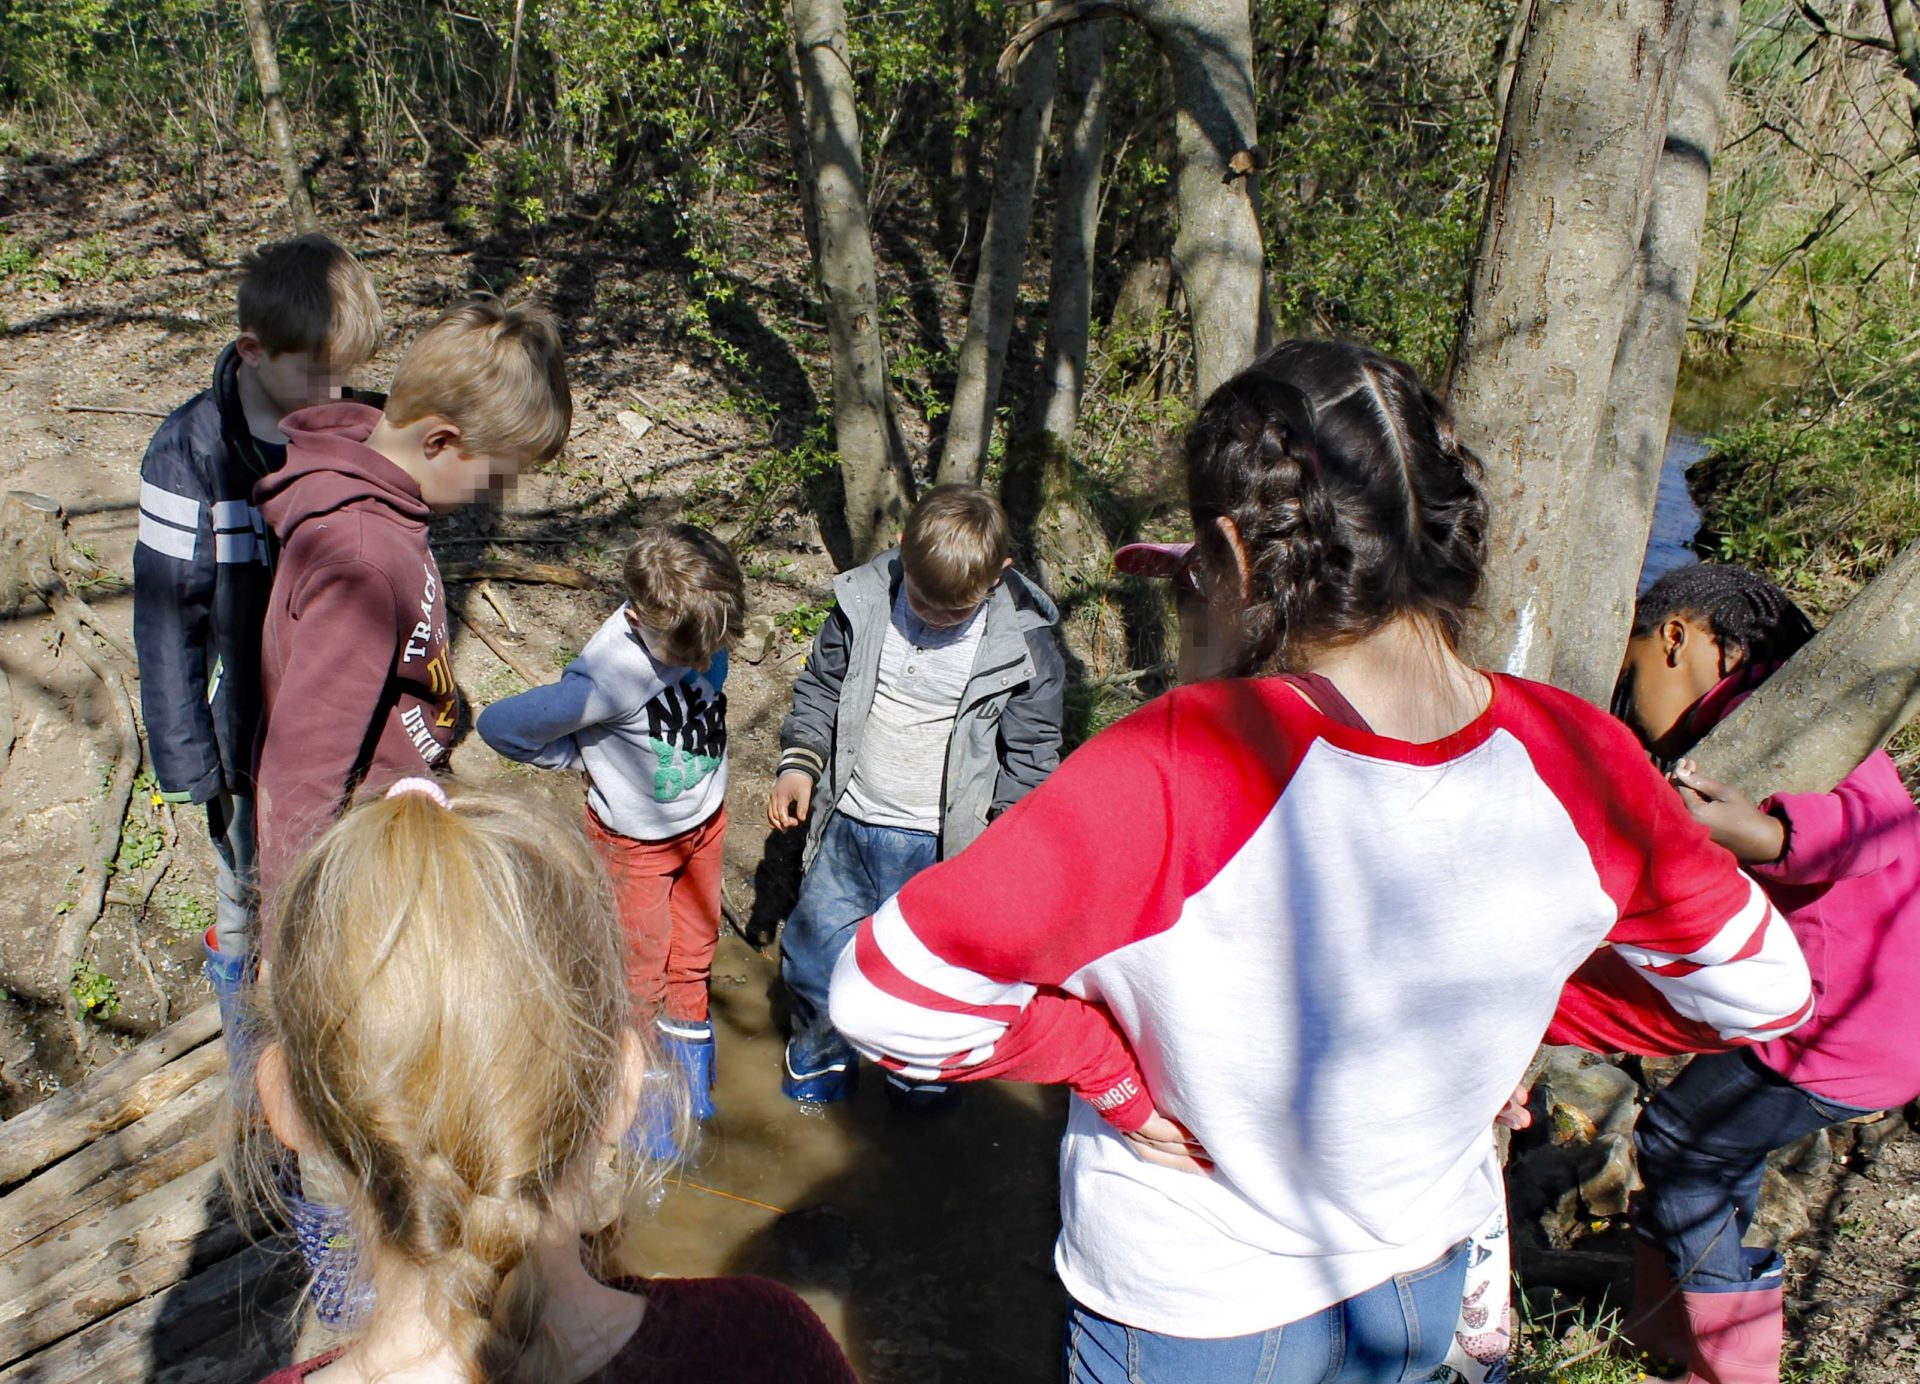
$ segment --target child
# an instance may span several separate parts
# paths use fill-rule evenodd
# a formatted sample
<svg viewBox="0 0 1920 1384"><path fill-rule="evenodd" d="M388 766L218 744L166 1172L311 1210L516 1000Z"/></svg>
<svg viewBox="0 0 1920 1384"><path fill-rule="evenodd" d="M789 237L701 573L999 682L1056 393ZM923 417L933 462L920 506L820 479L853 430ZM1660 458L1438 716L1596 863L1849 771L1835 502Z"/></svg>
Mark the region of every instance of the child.
<svg viewBox="0 0 1920 1384"><path fill-rule="evenodd" d="M344 401L302 411L284 420L291 447L286 465L256 486L255 500L280 544L282 557L267 611L262 655L263 723L258 771L261 884L271 925L273 892L300 851L331 821L354 788L444 766L458 713L440 574L427 542L428 517L490 494L530 464L556 456L569 435L571 405L557 325L544 309L481 296L447 312L422 334L400 362L384 411Z"/></svg>
<svg viewBox="0 0 1920 1384"><path fill-rule="evenodd" d="M1642 1113L1634 1136L1644 1190L1634 1199L1635 1301L1625 1329L1648 1353L1689 1363L1688 1379L1709 1384L1769 1384L1778 1379L1782 1341L1782 1277L1779 1256L1743 1248L1770 1151L1829 1124L1903 1104L1920 1094L1920 1015L1911 998L1920 980L1920 815L1885 751L1875 751L1830 793L1782 793L1758 805L1680 760L1672 776L1694 818L1739 859L1786 917L1810 963L1819 1006L1814 1018L1789 1034L1746 1050L1700 1055ZM1811 623L1783 592L1752 572L1725 566L1694 566L1664 576L1640 600L1615 706L1658 758L1680 757L1812 636Z"/></svg>
<svg viewBox="0 0 1920 1384"><path fill-rule="evenodd" d="M141 466L139 537L134 556L134 632L149 753L164 799L205 804L217 865L216 922L206 935L207 967L230 1035L233 1004L253 950L255 921L254 752L260 714L260 635L272 579L273 552L250 496L256 481L283 465L288 441L278 423L287 414L336 398L345 377L374 353L384 330L372 279L348 252L325 235L311 234L266 245L244 258L237 297L238 337L218 356L210 386L176 409L156 431Z"/></svg>
<svg viewBox="0 0 1920 1384"><path fill-rule="evenodd" d="M588 778L587 830L611 874L627 941L627 975L637 1014L657 1018L663 1046L687 1074L698 1120L710 1119L714 1055L707 986L721 919L721 876L726 815L726 647L745 621L745 589L741 569L725 542L690 524L665 524L641 531L624 564L627 602L606 621L558 682L505 699L481 712L476 729L499 754L544 768L586 770Z"/></svg>
<svg viewBox="0 0 1920 1384"><path fill-rule="evenodd" d="M992 819L1040 783L1059 764L1065 666L1054 635L1059 613L1045 594L1010 569L1008 522L998 502L984 490L951 484L932 491L910 512L900 546L835 579L836 609L819 631L781 730L782 760L767 812L775 830L809 821L805 877L782 943L782 971L791 1002L792 1037L786 1047L783 1089L792 1100L823 1103L850 1097L858 1071L853 1051L827 1019L827 992L834 964L859 923L922 869L967 847ZM890 1073L888 1094L909 1107L939 1104L945 1086L915 1086Z"/></svg>
<svg viewBox="0 0 1920 1384"><path fill-rule="evenodd" d="M582 1261L592 1171L605 1145L617 1145L638 1103L652 1045L645 1028L630 1025L619 933L601 866L577 826L523 798L408 779L349 811L293 870L280 897L262 987L264 1042L257 1079L264 1116L278 1140L338 1170L364 1265L378 1279L378 1302L351 1345L271 1374L265 1384L377 1379L742 1384L776 1377L802 1384L851 1384L855 1377L822 1323L792 1291L763 1279L597 1279ZM618 1243L617 1223L600 1241Z"/></svg>

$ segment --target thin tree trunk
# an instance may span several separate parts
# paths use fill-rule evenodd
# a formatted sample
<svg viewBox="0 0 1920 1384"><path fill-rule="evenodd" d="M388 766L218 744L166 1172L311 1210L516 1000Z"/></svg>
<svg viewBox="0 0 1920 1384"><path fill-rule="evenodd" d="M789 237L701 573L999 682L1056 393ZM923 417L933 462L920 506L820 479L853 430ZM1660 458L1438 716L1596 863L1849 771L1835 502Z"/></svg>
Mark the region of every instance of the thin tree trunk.
<svg viewBox="0 0 1920 1384"><path fill-rule="evenodd" d="M1090 330L1092 263L1097 238L1101 164L1104 158L1107 128L1106 24L1088 23L1070 28L1065 40L1065 84L1062 108L1062 156L1056 204L1046 349L1042 372L1047 392L1041 428L1062 447L1070 447L1076 427L1084 381Z"/></svg>
<svg viewBox="0 0 1920 1384"><path fill-rule="evenodd" d="M1917 141L1920 141L1920 16L1916 15L1914 0L1884 0L1884 8L1889 24L1895 55L1903 74L1904 92Z"/></svg>
<svg viewBox="0 0 1920 1384"><path fill-rule="evenodd" d="M1621 337L1656 160L1667 126L1668 94L1694 6L1669 0L1623 0L1609 5L1537 4L1522 40L1496 156L1448 391L1463 437L1483 458L1493 518L1482 610L1472 632L1471 655L1484 665L1544 680L1553 668L1557 575L1605 413L1609 380Z"/></svg>
<svg viewBox="0 0 1920 1384"><path fill-rule="evenodd" d="M1738 0L1701 0L1679 64L1663 150L1657 164L1631 300L1608 388L1607 408L1579 515L1585 527L1584 541L1562 575L1556 622L1564 634L1554 649L1553 682L1604 707L1610 699L1628 634L1659 482L1699 261L1709 188L1740 8Z"/></svg>
<svg viewBox="0 0 1920 1384"><path fill-rule="evenodd" d="M1779 671L1696 746L1693 755L1705 774L1737 785L1756 797L1773 792L1827 792L1920 711L1920 544L1911 544Z"/></svg>
<svg viewBox="0 0 1920 1384"><path fill-rule="evenodd" d="M788 17L801 78L820 242L817 264L826 298L832 361L834 430L845 494L845 509L854 560L864 560L889 545L904 522L910 485L905 456L891 419L849 47L843 0L788 0Z"/></svg>
<svg viewBox="0 0 1920 1384"><path fill-rule="evenodd" d="M1057 33L1048 33L1024 48L1016 65L995 164L994 185L965 334L958 355L955 394L939 470L940 483L977 483L984 472L1009 338L1025 263L1035 189L1050 122L1060 40Z"/></svg>
<svg viewBox="0 0 1920 1384"><path fill-rule="evenodd" d="M505 95L503 129L512 125L523 30L525 0L515 0L510 45L508 78Z"/></svg>
<svg viewBox="0 0 1920 1384"><path fill-rule="evenodd" d="M317 231L319 224L305 183L300 160L295 147L285 104L273 36L264 7L265 0L241 0L241 7L268 121L269 132L285 186L290 213L298 230L303 233Z"/></svg>
<svg viewBox="0 0 1920 1384"><path fill-rule="evenodd" d="M1202 399L1255 358L1264 290L1262 239L1257 214L1256 132L1249 0L1156 0L1138 7L1138 15L1169 62L1174 96L1179 224L1172 255L1189 305L1194 347L1197 396Z"/></svg>

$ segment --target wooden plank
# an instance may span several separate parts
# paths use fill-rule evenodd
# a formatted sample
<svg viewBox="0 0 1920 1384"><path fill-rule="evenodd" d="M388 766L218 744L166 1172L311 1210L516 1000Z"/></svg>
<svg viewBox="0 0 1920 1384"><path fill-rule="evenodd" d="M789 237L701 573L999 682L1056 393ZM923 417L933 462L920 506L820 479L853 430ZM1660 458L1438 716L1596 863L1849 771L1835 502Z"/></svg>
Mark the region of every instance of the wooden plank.
<svg viewBox="0 0 1920 1384"><path fill-rule="evenodd" d="M88 1384L104 1380L147 1380L159 1384L186 1384L200 1380L251 1381L290 1361L293 1348L294 1310L304 1289L304 1272L297 1255L280 1245L251 1245L166 1291L153 1295L1 1371L0 1384Z"/></svg>
<svg viewBox="0 0 1920 1384"><path fill-rule="evenodd" d="M95 1219L66 1228L0 1263L0 1364L15 1361L187 1277L196 1266L230 1255L245 1242L245 1234L232 1218L217 1163L209 1163Z"/></svg>
<svg viewBox="0 0 1920 1384"><path fill-rule="evenodd" d="M129 1201L210 1160L217 1153L218 1116L226 1098L227 1084L224 1067L128 1127L103 1135L87 1147L33 1177L0 1200L0 1264L24 1246L67 1225L83 1221Z"/></svg>
<svg viewBox="0 0 1920 1384"><path fill-rule="evenodd" d="M151 1112L171 1096L191 1087L224 1061L224 1045L219 1043L220 1058L210 1061L205 1049L219 1034L218 1008L208 1004L91 1074L81 1081L0 1125L0 1187L13 1185L107 1132L116 1130ZM183 1072L172 1070L197 1055L199 1063Z"/></svg>

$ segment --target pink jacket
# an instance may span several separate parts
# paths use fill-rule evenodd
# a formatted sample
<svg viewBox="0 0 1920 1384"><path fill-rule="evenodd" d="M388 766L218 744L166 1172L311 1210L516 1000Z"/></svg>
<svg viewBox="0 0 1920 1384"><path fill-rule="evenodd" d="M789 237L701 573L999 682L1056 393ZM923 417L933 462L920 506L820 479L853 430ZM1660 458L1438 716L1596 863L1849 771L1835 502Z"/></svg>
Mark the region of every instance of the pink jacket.
<svg viewBox="0 0 1920 1384"><path fill-rule="evenodd" d="M1748 868L1784 914L1810 965L1817 1002L1815 1018L1785 1036L1755 1047L1755 1054L1779 1075L1827 1099L1866 1109L1895 1108L1920 1094L1920 815L1886 752L1873 753L1830 793L1779 794L1764 804L1788 823L1787 850L1778 862Z"/></svg>

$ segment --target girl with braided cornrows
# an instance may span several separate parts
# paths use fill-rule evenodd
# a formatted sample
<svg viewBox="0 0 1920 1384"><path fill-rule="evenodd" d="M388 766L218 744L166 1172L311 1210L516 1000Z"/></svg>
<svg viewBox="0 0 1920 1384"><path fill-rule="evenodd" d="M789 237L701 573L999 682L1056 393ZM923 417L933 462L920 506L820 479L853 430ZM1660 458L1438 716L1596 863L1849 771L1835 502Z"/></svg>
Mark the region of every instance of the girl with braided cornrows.
<svg viewBox="0 0 1920 1384"><path fill-rule="evenodd" d="M1063 1366L1069 1380L1188 1383L1424 1380L1454 1345L1473 1235L1504 1205L1494 1134L1573 970L1597 947L1610 946L1650 982L1641 1023L1669 1044L1714 1046L1789 1029L1810 1005L1806 964L1758 891L1692 821L1627 731L1603 712L1552 688L1471 668L1456 648L1483 572L1488 514L1477 462L1411 368L1354 345L1289 341L1211 394L1183 443L1195 542L1125 550L1123 567L1176 577L1184 594L1182 685L1094 737L966 851L918 876L863 925L835 967L830 1016L854 1045L911 1079L1056 1081L1074 1090L1061 1162L1063 1228L1054 1257L1072 1299Z"/></svg>
<svg viewBox="0 0 1920 1384"><path fill-rule="evenodd" d="M1657 759L1674 764L1672 778L1690 814L1742 863L1785 916L1810 963L1819 1011L1792 1033L1746 1050L1699 1056L1642 1111L1634 1135L1644 1190L1634 1199L1635 1299L1625 1329L1650 1354L1687 1363L1686 1379L1707 1384L1771 1384L1778 1379L1782 1344L1782 1277L1779 1256L1741 1247L1754 1216L1767 1157L1775 1149L1836 1122L1920 1097L1920 1012L1911 998L1920 986L1920 817L1888 754L1876 750L1830 793L1780 793L1758 804L1702 774L1683 755L1814 634L1810 621L1783 591L1755 573L1733 566L1699 565L1664 576L1640 598L1615 706ZM1638 983L1616 966L1595 962L1581 978L1598 995L1630 993Z"/></svg>
<svg viewBox="0 0 1920 1384"><path fill-rule="evenodd" d="M855 1377L819 1319L790 1290L762 1279L599 1280L582 1259L592 1173L603 1149L621 1149L641 1099L666 1100L646 1077L657 1066L647 1025L632 1022L620 930L605 875L579 826L529 799L411 778L348 811L307 853L283 888L261 976L258 1086L264 1117L281 1144L337 1173L374 1305L353 1344L270 1375L266 1384L496 1384L641 1384L779 1380L850 1384ZM261 1166L272 1151L255 1147L246 1163Z"/></svg>

